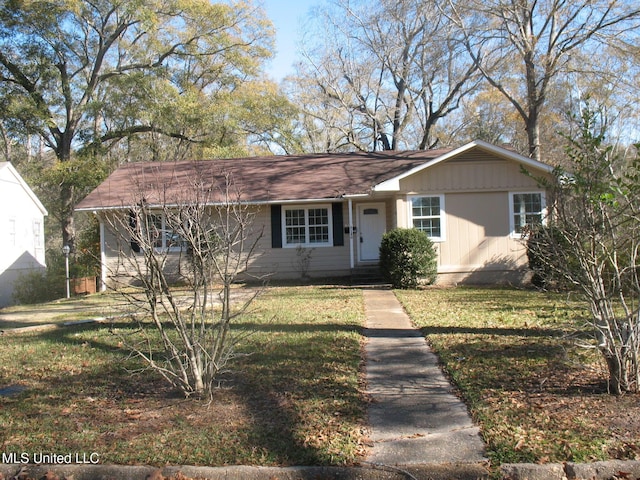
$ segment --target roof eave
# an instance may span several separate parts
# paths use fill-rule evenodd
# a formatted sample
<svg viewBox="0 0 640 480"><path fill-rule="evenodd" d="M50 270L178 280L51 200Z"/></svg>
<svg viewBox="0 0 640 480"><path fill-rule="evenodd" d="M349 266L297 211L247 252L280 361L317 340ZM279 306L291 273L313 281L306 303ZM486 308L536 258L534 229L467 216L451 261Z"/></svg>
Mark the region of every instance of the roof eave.
<svg viewBox="0 0 640 480"><path fill-rule="evenodd" d="M30 198L36 206L41 212L43 216L48 216L48 212L42 203L33 191L11 163L9 162L3 162L6 164L5 167L10 174L14 177L16 181Z"/></svg>
<svg viewBox="0 0 640 480"><path fill-rule="evenodd" d="M273 200L241 201L240 203L247 205L256 205L291 204L322 203L330 203L344 200L345 198L354 197L368 196L368 194L360 194L356 195L345 195L340 197L303 199L287 199ZM90 206L75 208L75 212L102 212L123 210L131 207L123 204L119 206ZM180 204L148 204L148 208L152 209L167 208L177 208ZM204 204L206 206L223 206L231 202L212 202Z"/></svg>

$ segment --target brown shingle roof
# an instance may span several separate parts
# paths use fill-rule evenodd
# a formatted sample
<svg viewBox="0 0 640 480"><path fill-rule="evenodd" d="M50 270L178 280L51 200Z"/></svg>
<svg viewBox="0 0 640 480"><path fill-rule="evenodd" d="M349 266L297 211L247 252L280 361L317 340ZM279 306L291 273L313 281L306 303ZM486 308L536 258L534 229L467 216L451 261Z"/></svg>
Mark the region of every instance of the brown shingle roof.
<svg viewBox="0 0 640 480"><path fill-rule="evenodd" d="M135 204L143 198L150 204L169 204L187 201L196 190L197 183L205 187L199 191L212 191L209 201L216 202L225 201L219 190L225 186L225 175L230 175L234 186L241 192L241 200L254 203L339 198L344 195L367 194L376 185L447 153L449 149L403 152L360 153L257 157L237 159L219 159L203 161L132 163L121 166L106 180L76 206L76 210L90 210L120 208Z"/></svg>

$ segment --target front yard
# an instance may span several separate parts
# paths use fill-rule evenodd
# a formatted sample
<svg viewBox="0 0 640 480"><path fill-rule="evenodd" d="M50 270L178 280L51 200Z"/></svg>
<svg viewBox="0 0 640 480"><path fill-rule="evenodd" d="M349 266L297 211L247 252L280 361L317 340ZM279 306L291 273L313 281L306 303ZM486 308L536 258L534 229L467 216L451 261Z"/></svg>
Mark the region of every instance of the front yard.
<svg viewBox="0 0 640 480"><path fill-rule="evenodd" d="M640 397L633 395L615 397L607 394L606 368L596 350L578 347L577 343L586 344L591 334L585 323L585 313L574 296L510 289L455 288L397 292L408 313L440 357L446 371L457 385L483 435L488 447L488 454L494 464L528 462L585 462L612 458L627 459L640 459Z"/></svg>
<svg viewBox="0 0 640 480"><path fill-rule="evenodd" d="M99 463L223 465L243 464L262 465L356 464L366 451L366 399L362 383L361 331L364 320L362 293L357 289L312 286L308 287L273 287L255 302L255 311L235 326L236 333L253 332L240 344L243 355L225 377L211 405L175 395L154 372L140 371L140 361L132 359L106 325L92 324L45 331L0 336L0 388L15 384L25 389L20 393L0 397L0 453L82 453L99 455ZM582 324L580 305L571 297L519 290L467 288L447 289L430 288L422 291L400 291L396 293L442 360L445 370L458 386L484 436L492 463L580 461L640 457L640 398L633 396L609 397L597 353L575 347L575 338L589 336Z"/></svg>
<svg viewBox="0 0 640 480"><path fill-rule="evenodd" d="M186 399L167 389L159 376L149 371L139 371L142 363L130 356L106 325L94 324L18 335L6 334L0 338L0 387L18 384L26 389L19 395L0 397L0 453L97 453L100 463L172 465L289 465L354 463L363 450L365 405L360 387L361 347L361 328L364 318L362 296L358 290L323 288L274 288L255 302L255 312L236 325L236 334L252 333L242 343L240 351L251 354L240 357L225 379L212 404Z"/></svg>

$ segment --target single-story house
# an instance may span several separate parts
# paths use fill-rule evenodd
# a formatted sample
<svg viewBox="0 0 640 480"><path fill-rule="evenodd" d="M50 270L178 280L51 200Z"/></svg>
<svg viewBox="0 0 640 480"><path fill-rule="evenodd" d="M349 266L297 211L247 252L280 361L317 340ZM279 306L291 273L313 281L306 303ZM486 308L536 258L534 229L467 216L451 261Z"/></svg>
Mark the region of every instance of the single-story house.
<svg viewBox="0 0 640 480"><path fill-rule="evenodd" d="M9 162L0 162L0 203L2 207L0 211L0 307L7 306L13 303L14 284L17 279L28 273L45 269L44 217L48 214L46 209L16 170Z"/></svg>
<svg viewBox="0 0 640 480"><path fill-rule="evenodd" d="M272 273L275 278L347 276L378 263L381 238L385 232L396 227L414 227L426 232L435 244L438 254L438 283L472 282L477 283L522 282L528 268L522 233L528 224L542 221L545 215L545 192L532 177L551 174L553 168L510 150L481 141L475 141L458 148L400 152L396 151L298 155L158 163L132 163L121 166L113 174L77 205L76 211L94 212L101 220L103 284L107 283L118 259L117 235L105 220L110 213L123 215L142 198L149 208L168 204L192 190L196 176L201 184L213 190L231 174L244 202L256 209L255 223L263 227L264 234L258 245L258 253L247 269L256 273ZM159 237L156 247L168 250L175 247L168 231L163 231L162 218L157 218ZM301 268L301 248L306 264Z"/></svg>

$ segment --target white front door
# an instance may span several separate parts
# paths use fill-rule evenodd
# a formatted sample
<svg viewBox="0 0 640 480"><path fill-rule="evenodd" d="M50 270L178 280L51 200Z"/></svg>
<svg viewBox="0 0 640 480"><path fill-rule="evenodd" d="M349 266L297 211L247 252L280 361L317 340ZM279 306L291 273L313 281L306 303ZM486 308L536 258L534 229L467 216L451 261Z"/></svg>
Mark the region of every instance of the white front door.
<svg viewBox="0 0 640 480"><path fill-rule="evenodd" d="M371 262L379 260L379 248L381 243L382 237L386 230L385 203L376 203L374 204L362 204L358 205L358 230L357 235L358 243L359 261L364 262Z"/></svg>

